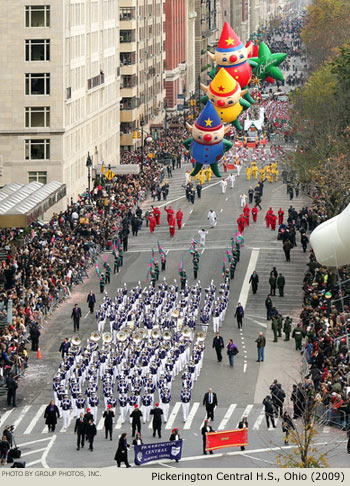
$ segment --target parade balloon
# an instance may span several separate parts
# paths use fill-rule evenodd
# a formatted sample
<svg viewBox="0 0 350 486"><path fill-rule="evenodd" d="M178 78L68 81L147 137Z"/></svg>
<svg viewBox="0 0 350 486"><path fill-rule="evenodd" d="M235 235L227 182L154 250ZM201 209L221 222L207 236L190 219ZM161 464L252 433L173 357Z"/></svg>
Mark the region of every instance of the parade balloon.
<svg viewBox="0 0 350 486"><path fill-rule="evenodd" d="M210 72L210 77L214 78L216 74L220 69L224 69L231 75L233 79L239 83L242 89L246 89L251 81L252 75L252 67L256 67L256 63L250 59L248 60L252 47L253 46L245 47L242 42L229 24L225 22L218 44L216 48L215 54L208 52L209 57L216 62L217 66L214 70ZM254 100L250 97L249 93L246 93L245 97L250 103L254 103Z"/></svg>
<svg viewBox="0 0 350 486"><path fill-rule="evenodd" d="M206 101L209 99L213 104L222 122L233 124L237 129L242 130L242 127L238 120L238 118L244 108L250 108L250 103L242 98L249 90L241 90L239 83L232 78L225 69L220 69L208 87L203 84L201 84L202 89L208 94L200 101Z"/></svg>
<svg viewBox="0 0 350 486"><path fill-rule="evenodd" d="M283 61L286 57L286 53L276 53L272 54L268 46L263 42L261 42L259 48L258 57L249 58L257 64L253 69L254 75L261 81L265 81L268 77L279 81L283 81L283 75L278 67Z"/></svg>
<svg viewBox="0 0 350 486"><path fill-rule="evenodd" d="M224 139L224 135L231 129L230 125L224 126L219 117L212 102L208 102L196 121L192 127L188 122L186 127L192 132L192 137L184 141L184 146L191 151L192 156L196 163L191 175L194 176L201 170L203 165L209 164L213 172L217 177L221 177L218 166L218 162L221 158L223 154L231 148L233 144L229 140Z"/></svg>
<svg viewBox="0 0 350 486"><path fill-rule="evenodd" d="M350 264L350 203L343 212L319 225L313 231L310 236L310 243L315 254L317 260L321 265L328 266L337 267Z"/></svg>

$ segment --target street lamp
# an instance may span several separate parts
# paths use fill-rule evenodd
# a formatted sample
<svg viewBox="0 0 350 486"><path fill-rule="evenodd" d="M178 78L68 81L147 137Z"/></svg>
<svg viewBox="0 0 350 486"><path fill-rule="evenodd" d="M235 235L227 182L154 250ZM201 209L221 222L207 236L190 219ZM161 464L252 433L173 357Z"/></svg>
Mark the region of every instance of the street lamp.
<svg viewBox="0 0 350 486"><path fill-rule="evenodd" d="M91 199L91 171L92 163L93 165L92 159L88 151L88 154L86 162L86 166L88 169L88 185L89 199Z"/></svg>

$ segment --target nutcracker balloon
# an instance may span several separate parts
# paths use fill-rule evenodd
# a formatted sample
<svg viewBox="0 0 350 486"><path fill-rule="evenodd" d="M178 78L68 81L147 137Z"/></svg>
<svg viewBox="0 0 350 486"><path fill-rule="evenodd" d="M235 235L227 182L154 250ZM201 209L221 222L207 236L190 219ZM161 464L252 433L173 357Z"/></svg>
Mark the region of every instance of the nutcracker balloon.
<svg viewBox="0 0 350 486"><path fill-rule="evenodd" d="M252 46L245 47L230 25L226 21L225 23L216 49L215 54L208 52L209 57L216 62L217 66L210 74L211 78L215 76L218 70L224 68L240 85L241 89L246 89L251 81L252 73L252 66L255 67L256 63L250 59L248 59ZM246 99L251 103L255 102L254 101L247 92Z"/></svg>
<svg viewBox="0 0 350 486"><path fill-rule="evenodd" d="M192 137L184 141L184 146L191 149L192 156L196 163L191 175L195 177L205 164L209 164L213 172L217 177L221 177L218 166L218 162L224 153L232 147L232 143L224 138L225 133L230 130L230 125L224 127L218 115L212 102L208 102L196 121L192 127L188 122L187 127L192 133Z"/></svg>
<svg viewBox="0 0 350 486"><path fill-rule="evenodd" d="M201 84L202 89L208 94L200 101L212 101L219 116L222 122L233 124L237 129L242 130L242 127L238 120L238 118L244 108L246 109L250 107L250 103L242 98L249 90L241 90L239 83L232 78L225 69L221 69L207 88L204 84Z"/></svg>

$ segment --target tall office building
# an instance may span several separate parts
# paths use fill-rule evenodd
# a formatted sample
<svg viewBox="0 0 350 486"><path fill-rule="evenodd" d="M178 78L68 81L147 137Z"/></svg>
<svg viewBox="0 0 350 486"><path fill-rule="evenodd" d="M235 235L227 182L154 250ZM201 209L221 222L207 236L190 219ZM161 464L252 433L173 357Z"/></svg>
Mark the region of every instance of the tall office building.
<svg viewBox="0 0 350 486"><path fill-rule="evenodd" d="M164 109L165 91L164 83L165 79L165 51L164 47L165 37L164 24L165 20L164 5L166 0L120 0L120 54L121 76L121 111L120 116L121 124L120 128L121 132L121 150L132 150L142 142L135 134L140 134L139 128L143 127L144 135L152 133L152 127L157 127L163 123L165 111Z"/></svg>
<svg viewBox="0 0 350 486"><path fill-rule="evenodd" d="M195 60L196 88L200 93L199 82L207 83L207 71L209 70L210 64L207 52L208 49L213 47L216 45L217 35L219 34L217 24L217 3L222 0L195 0L195 7L197 15L195 23Z"/></svg>
<svg viewBox="0 0 350 486"><path fill-rule="evenodd" d="M186 0L166 0L165 5L165 31L166 35L165 48L166 55L165 58L166 74L165 82L167 106L168 109L176 109L181 100L185 99L186 93L187 70L186 57L186 40L188 33L186 29L187 25L186 18Z"/></svg>
<svg viewBox="0 0 350 486"><path fill-rule="evenodd" d="M119 0L2 0L0 19L0 56L2 63L0 74L0 96L1 104L0 129L0 151L2 155L3 169L0 178L0 186L13 181L24 183L33 181L46 182L57 180L66 184L68 197L76 195L88 186L87 153L93 156L93 165L103 160L112 165L119 163L120 132L119 55Z"/></svg>
<svg viewBox="0 0 350 486"><path fill-rule="evenodd" d="M195 0L186 0L186 20L187 24L186 29L187 34L186 41L186 54L187 76L187 84L186 99L190 98L194 93L196 88L195 58L195 25L197 14L195 7Z"/></svg>

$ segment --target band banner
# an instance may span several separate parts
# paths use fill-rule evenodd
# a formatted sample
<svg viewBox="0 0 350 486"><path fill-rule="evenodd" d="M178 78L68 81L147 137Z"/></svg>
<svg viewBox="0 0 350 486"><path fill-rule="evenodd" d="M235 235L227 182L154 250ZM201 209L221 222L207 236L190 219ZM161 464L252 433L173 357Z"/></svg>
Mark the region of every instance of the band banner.
<svg viewBox="0 0 350 486"><path fill-rule="evenodd" d="M211 432L207 433L206 438L206 451L210 451L225 448L237 446L244 446L248 445L248 428L242 428L244 429L227 430L216 432Z"/></svg>
<svg viewBox="0 0 350 486"><path fill-rule="evenodd" d="M180 440L174 441L165 442L148 444L138 445L134 446L135 457L134 461L136 465L144 464L149 462L167 458L175 460L180 460L182 453L182 444L183 442L181 438Z"/></svg>

